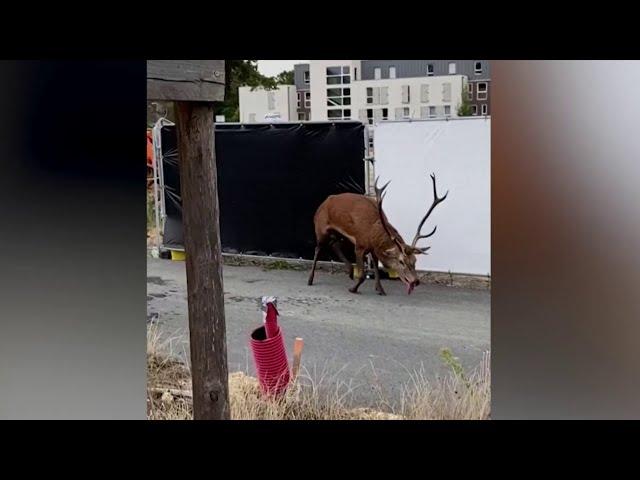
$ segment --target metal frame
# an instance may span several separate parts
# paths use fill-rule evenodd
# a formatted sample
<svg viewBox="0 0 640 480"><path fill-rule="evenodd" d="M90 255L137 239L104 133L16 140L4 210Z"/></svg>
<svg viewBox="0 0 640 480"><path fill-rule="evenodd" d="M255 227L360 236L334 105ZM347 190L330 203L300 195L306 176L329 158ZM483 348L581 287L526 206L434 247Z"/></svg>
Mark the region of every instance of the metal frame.
<svg viewBox="0 0 640 480"><path fill-rule="evenodd" d="M161 233L163 239L164 225L166 219L166 215L164 193L164 179L163 162L161 140L161 128L168 125L174 125L174 123L164 118L160 118L154 125L152 130L153 150L154 189L154 201L155 209L156 229L158 233L156 242L158 251L162 248L163 244L161 240Z"/></svg>
<svg viewBox="0 0 640 480"><path fill-rule="evenodd" d="M485 120L491 117L491 115L474 115L476 116L453 117L441 117L422 119L411 119L411 118L395 120L381 120L376 124L389 123L398 123L405 122L403 123L420 122L425 122L442 121L446 122L453 121L457 121L474 120L483 119Z"/></svg>
<svg viewBox="0 0 640 480"><path fill-rule="evenodd" d="M163 117L158 120L154 125L152 130L153 152L153 166L154 176L153 180L154 188L155 220L157 234L156 239L158 251L162 248L164 243L161 239L161 232L163 235L166 218L164 187L164 176L161 137L161 129L165 126L172 126L176 124ZM369 125L364 124L364 157L365 193L370 195L369 180L369 169L373 166L371 161L373 157L369 148L369 144L370 134ZM363 123L356 120L336 120L334 121L307 121L285 122L275 122L278 125L285 125L341 123ZM274 125L274 122L259 122L249 124L242 122L225 122L217 125L233 125L237 126L254 125L264 126L267 125ZM184 251L184 248L176 248L172 247L171 250L180 251Z"/></svg>

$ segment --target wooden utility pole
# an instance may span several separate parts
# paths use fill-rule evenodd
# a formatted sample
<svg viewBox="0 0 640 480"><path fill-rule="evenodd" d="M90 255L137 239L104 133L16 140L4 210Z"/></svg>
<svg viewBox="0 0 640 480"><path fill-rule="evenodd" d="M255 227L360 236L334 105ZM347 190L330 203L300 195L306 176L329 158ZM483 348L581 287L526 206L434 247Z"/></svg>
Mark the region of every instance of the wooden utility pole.
<svg viewBox="0 0 640 480"><path fill-rule="evenodd" d="M230 419L221 249L219 226L219 211L215 154L213 102L224 99L224 60L168 60L164 61L147 61L147 99L175 101L178 144L187 281L194 419Z"/></svg>

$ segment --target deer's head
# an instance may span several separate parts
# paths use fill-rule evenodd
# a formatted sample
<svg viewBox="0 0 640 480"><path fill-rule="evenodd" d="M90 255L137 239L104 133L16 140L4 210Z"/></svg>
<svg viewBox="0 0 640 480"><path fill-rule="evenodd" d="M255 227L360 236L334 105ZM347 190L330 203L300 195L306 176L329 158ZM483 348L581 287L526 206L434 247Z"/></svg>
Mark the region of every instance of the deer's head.
<svg viewBox="0 0 640 480"><path fill-rule="evenodd" d="M398 233L388 222L382 210L382 202L389 182L379 189L378 184L378 179L376 179L375 186L376 200L381 222L386 232L393 242L392 246L380 252L377 252L382 263L387 267L392 269L397 272L400 278L406 286L409 295L419 283L418 275L415 270L416 256L422 254L426 254L430 247L418 247L417 243L420 239L424 239L432 236L436 231L436 226L428 235L422 235L421 231L424 224L434 208L446 198L448 193L441 197L437 195L435 175L431 174L434 199L429 209L418 225L417 231L411 244L406 244Z"/></svg>

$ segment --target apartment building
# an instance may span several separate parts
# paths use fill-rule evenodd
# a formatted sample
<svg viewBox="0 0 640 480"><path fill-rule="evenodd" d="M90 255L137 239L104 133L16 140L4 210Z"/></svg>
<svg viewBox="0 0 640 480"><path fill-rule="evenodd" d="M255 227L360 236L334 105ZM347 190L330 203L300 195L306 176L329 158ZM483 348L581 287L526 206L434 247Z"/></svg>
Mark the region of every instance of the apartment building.
<svg viewBox="0 0 640 480"><path fill-rule="evenodd" d="M358 120L371 125L382 120L419 119L456 117L465 87L474 115L490 115L490 75L489 62L485 60L313 60L307 64L294 65L294 86L280 86L275 94L258 90L251 92L249 87L240 87L241 122L269 121L273 115L279 114L282 121L305 121Z"/></svg>
<svg viewBox="0 0 640 480"><path fill-rule="evenodd" d="M374 124L381 120L421 119L451 117L457 117L457 109L462 100L463 87L466 83L465 77L460 75L443 77L425 78L400 78L384 80L357 80L352 88L353 98L353 104L358 106L357 118L364 123Z"/></svg>
<svg viewBox="0 0 640 480"><path fill-rule="evenodd" d="M468 97L474 115L490 115L490 62L486 60L361 60L361 80L407 78L438 77L456 75L463 75L467 78L468 86Z"/></svg>
<svg viewBox="0 0 640 480"><path fill-rule="evenodd" d="M462 101L463 88L468 84L468 75L454 71L446 75L427 75L427 67L422 75L407 68L399 68L406 61L398 62L398 66L383 63L387 61L343 60L315 60L310 63L309 76L311 103L311 119L316 121L339 120L360 120L364 123L374 124L381 120L419 119L453 117L457 117L457 110Z"/></svg>
<svg viewBox="0 0 640 480"><path fill-rule="evenodd" d="M300 121L307 121L311 119L311 103L310 80L310 64L296 64L294 67L294 81L296 89L297 103L297 119Z"/></svg>
<svg viewBox="0 0 640 480"><path fill-rule="evenodd" d="M240 122L245 123L253 123L277 121L298 121L297 108L297 98L296 87L293 85L281 85L277 89L271 90L266 90L263 88L257 88L253 91L251 87L239 87L239 100Z"/></svg>

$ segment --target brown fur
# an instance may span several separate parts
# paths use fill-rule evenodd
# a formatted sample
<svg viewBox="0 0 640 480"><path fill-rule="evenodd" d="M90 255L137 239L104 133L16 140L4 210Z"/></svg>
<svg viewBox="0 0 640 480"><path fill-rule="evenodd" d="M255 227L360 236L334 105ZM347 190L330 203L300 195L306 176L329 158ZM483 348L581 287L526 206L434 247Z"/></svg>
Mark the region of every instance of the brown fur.
<svg viewBox="0 0 640 480"><path fill-rule="evenodd" d="M317 242L316 253L308 284L312 285L318 254L322 248L329 245L335 245L335 238L337 234L346 238L354 244L356 255L356 263L358 267L360 276L350 291L356 294L358 288L364 280L364 256L370 254L374 261L374 272L376 276L376 289L381 295L385 294L380 282L377 264L379 259L385 267L395 269L405 283L417 283L417 276L415 272L415 252L410 246L406 245L396 229L391 226L386 218L384 219L392 235L396 236L395 242L385 230L380 217L376 200L366 196L352 193L345 193L337 195L331 195L319 206L314 217L315 230ZM347 266L348 271L353 272L351 264L342 256L343 260Z"/></svg>

